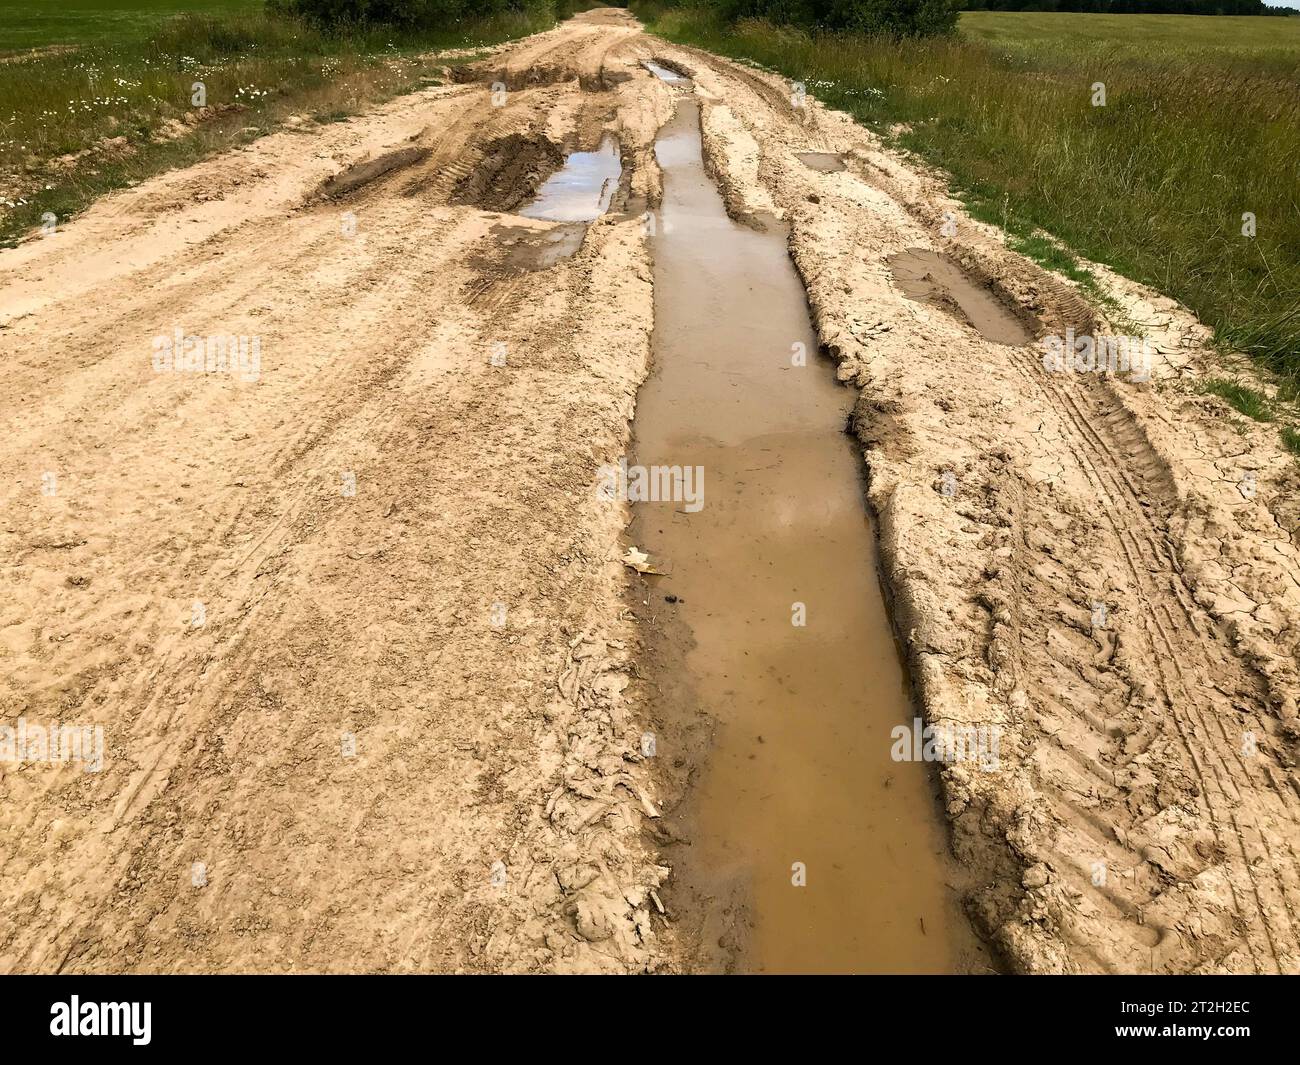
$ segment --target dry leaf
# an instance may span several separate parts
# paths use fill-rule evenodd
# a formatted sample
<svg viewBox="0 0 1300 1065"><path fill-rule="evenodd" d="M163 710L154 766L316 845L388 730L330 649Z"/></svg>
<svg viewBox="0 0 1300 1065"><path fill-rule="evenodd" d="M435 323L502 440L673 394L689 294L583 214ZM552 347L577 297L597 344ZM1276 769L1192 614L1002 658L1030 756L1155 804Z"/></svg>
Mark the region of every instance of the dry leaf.
<svg viewBox="0 0 1300 1065"><path fill-rule="evenodd" d="M624 564L640 573L661 574L660 570L651 563L649 555L639 550L636 546L631 546L621 560Z"/></svg>

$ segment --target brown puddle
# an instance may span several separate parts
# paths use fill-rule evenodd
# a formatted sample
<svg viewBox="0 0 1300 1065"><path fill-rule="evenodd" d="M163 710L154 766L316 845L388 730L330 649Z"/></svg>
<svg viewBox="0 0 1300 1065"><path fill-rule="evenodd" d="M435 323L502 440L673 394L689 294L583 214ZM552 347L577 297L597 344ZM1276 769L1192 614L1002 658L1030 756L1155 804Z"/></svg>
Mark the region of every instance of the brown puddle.
<svg viewBox="0 0 1300 1065"><path fill-rule="evenodd" d="M669 903L681 925L704 944L696 965L760 972L954 972L984 968L988 959L959 908L933 765L891 760L892 728L912 725L914 713L879 583L874 538L865 508L861 454L844 429L854 395L835 383L829 363L819 356L803 290L779 232L760 232L731 221L702 163L698 104L687 96L655 143L666 186L658 234L652 240L655 269L654 369L637 397L634 466L703 467L702 498L682 492L677 502L635 503L629 539L664 562L669 575L643 577L638 612L650 651L653 717L664 725L655 752L667 776L685 761L684 740L706 713L718 724L673 833L686 832L690 845L671 844L663 851L679 885ZM798 603L806 609L806 626L792 625ZM807 354L806 366L791 365L799 344ZM798 862L806 869L806 886L794 886Z"/></svg>
<svg viewBox="0 0 1300 1065"><path fill-rule="evenodd" d="M840 172L845 170L846 166L843 160L838 154L822 152L796 152L796 157L807 166L814 170L825 173Z"/></svg>
<svg viewBox="0 0 1300 1065"><path fill-rule="evenodd" d="M547 269L578 252L585 237L587 227L585 223L564 223L545 229L535 229L519 225L497 225L492 228L492 233L506 250L505 264L508 269L519 271L534 271Z"/></svg>
<svg viewBox="0 0 1300 1065"><path fill-rule="evenodd" d="M538 229L520 225L497 225L491 230L506 251L505 265L511 270L530 271L547 269L578 251L585 237L588 224L608 211L623 173L618 141L606 134L595 152L571 152L562 166L542 184L533 200L517 212L520 216L557 223L550 228Z"/></svg>
<svg viewBox="0 0 1300 1065"><path fill-rule="evenodd" d="M895 254L888 261L896 283L904 295L914 300L938 306L964 320L991 342L1012 346L1021 346L1032 342L1034 335L1028 327L987 289L976 282L954 261L938 252L914 248Z"/></svg>

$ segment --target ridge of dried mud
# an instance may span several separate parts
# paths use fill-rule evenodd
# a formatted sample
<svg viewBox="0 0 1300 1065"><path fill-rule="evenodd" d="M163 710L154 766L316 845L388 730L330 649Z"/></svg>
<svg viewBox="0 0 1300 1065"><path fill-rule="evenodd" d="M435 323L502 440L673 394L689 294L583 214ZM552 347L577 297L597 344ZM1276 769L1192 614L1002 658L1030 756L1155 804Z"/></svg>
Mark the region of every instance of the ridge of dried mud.
<svg viewBox="0 0 1300 1065"><path fill-rule="evenodd" d="M954 849L979 880L968 907L1014 968L1032 972L1300 971L1295 734L1300 611L1295 465L1262 429L1236 430L1195 383L1218 368L1204 329L1174 303L1099 269L1104 284L1159 347L1153 382L1044 373L1037 349L995 346L941 308L906 299L889 277L887 258L916 246L946 253L1045 332L1108 328L1071 285L1009 251L996 231L968 219L938 178L816 102L795 109L780 78L646 37L626 14L597 10L492 55L458 85L427 89L318 132L282 134L106 198L56 236L0 253L3 455L9 477L1 539L10 594L0 608L0 719L104 723L104 772L0 763L0 971L674 971L695 953L656 901L666 876L646 827L681 797L680 781L640 756L644 688L619 541L629 514L595 495L596 469L624 454L653 324L651 272L640 210L660 197L652 139L673 111L673 92L640 67L650 57L691 75L701 102L706 159L735 217L781 216L821 340L859 396L856 413L895 619L928 720L1003 726L1001 771L942 770ZM495 231L553 232L549 224L508 215L569 149L593 149L607 132L622 144L625 180L611 214L589 227L578 253L541 272L520 268ZM152 372L150 338L173 330L262 336L258 381ZM793 153L839 153L844 171L815 172ZM356 757L340 757L340 734L356 735ZM207 604L207 624L190 625L192 602ZM44 473L58 473L58 494L41 495ZM945 211L957 218L957 237L940 236ZM492 83L509 85L505 106L493 107Z"/></svg>

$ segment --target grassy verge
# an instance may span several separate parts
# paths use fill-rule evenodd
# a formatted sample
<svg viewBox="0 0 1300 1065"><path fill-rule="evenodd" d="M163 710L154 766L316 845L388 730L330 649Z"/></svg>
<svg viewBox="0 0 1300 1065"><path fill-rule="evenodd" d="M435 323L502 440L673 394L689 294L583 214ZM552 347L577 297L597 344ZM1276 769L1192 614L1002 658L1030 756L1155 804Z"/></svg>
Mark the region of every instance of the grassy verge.
<svg viewBox="0 0 1300 1065"><path fill-rule="evenodd" d="M1215 329L1219 338L1293 382L1300 378L1300 135L1300 19L980 12L964 14L957 38L897 42L843 34L814 35L753 21L726 26L702 8L662 8L652 0L633 0L632 9L666 38L765 66L806 84L809 92L947 171L975 214L1004 226L1026 251L1070 268L1073 257L1039 235L1043 230L1084 256L1179 299ZM1097 82L1105 84L1105 106L1092 106ZM1255 218L1255 236L1243 235L1246 212Z"/></svg>
<svg viewBox="0 0 1300 1065"><path fill-rule="evenodd" d="M1240 413L1256 421L1263 422L1270 422L1274 420L1274 414L1267 397L1258 390L1237 382L1220 379L1213 379L1204 383L1203 388L1205 392L1222 398Z"/></svg>
<svg viewBox="0 0 1300 1065"><path fill-rule="evenodd" d="M38 18L43 0L0 0L0 51L17 43L37 52L10 54L0 65L0 243L10 243L39 225L48 212L62 221L106 191L134 184L154 174L261 135L292 114L327 121L351 114L434 79L440 68L469 58L443 59L428 53L441 49L475 49L551 27L557 6L544 0L524 11L398 37L386 29L332 36L292 20L267 16L259 0L78 0L47 9L48 18ZM195 83L203 83L205 107L194 104ZM216 13L175 13L185 7L215 9Z"/></svg>

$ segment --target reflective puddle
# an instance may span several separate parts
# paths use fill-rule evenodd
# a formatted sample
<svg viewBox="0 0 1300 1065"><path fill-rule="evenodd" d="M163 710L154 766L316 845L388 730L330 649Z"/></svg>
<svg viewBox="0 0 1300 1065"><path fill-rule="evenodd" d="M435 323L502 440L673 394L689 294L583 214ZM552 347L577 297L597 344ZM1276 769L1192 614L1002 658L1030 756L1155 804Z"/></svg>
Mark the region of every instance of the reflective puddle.
<svg viewBox="0 0 1300 1065"><path fill-rule="evenodd" d="M590 222L606 212L621 177L622 169L618 143L613 137L606 135L595 152L571 152L562 168L545 181L533 202L518 212L525 217L558 222Z"/></svg>
<svg viewBox="0 0 1300 1065"><path fill-rule="evenodd" d="M679 73L653 61L644 61L644 66L659 79L667 83L684 87L690 84L690 79Z"/></svg>

